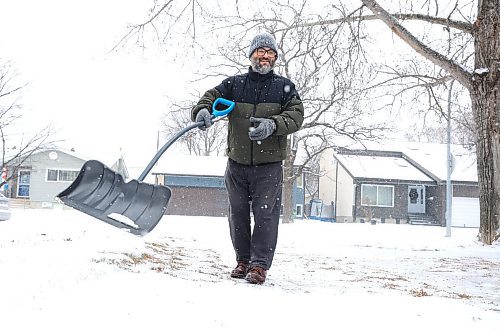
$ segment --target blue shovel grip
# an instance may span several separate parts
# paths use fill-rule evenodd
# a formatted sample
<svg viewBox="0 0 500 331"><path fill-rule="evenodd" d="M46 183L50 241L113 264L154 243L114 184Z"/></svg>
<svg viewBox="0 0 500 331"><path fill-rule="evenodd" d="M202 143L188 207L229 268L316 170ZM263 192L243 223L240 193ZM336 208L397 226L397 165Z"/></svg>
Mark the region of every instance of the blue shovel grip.
<svg viewBox="0 0 500 331"><path fill-rule="evenodd" d="M235 106L235 102L222 98L217 98L213 104L212 107L212 114L216 117L223 116L228 114L233 110ZM216 106L220 104L221 104L228 107L223 110L218 110L217 111Z"/></svg>

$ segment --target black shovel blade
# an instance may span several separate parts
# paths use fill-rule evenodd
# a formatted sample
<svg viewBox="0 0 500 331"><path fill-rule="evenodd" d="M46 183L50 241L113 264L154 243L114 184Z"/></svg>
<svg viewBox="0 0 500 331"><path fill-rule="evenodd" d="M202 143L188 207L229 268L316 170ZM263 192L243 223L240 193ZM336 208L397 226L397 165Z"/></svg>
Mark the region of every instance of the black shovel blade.
<svg viewBox="0 0 500 331"><path fill-rule="evenodd" d="M126 183L122 176L110 169L100 162L95 160L90 160L85 163L77 177L71 185L57 196L63 203L80 211L116 227L126 229L136 235L144 235L151 231L160 221L166 210L172 191L166 186L144 183L134 179Z"/></svg>

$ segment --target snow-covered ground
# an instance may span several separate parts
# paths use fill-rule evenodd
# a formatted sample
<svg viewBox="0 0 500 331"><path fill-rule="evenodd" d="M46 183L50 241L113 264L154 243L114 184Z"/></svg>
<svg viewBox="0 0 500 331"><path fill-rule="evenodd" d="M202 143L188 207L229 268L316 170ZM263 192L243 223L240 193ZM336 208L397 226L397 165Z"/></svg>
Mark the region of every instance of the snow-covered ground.
<svg viewBox="0 0 500 331"><path fill-rule="evenodd" d="M500 245L484 246L476 241L477 229L452 229L452 238L445 237L445 228L388 224L336 224L309 220L280 225L280 234L273 266L264 285L251 285L242 280L231 279L228 274L235 265L226 218L166 216L152 232L144 237L137 237L73 210L32 210L14 209L12 219L0 223L0 330L321 330L500 330Z"/></svg>

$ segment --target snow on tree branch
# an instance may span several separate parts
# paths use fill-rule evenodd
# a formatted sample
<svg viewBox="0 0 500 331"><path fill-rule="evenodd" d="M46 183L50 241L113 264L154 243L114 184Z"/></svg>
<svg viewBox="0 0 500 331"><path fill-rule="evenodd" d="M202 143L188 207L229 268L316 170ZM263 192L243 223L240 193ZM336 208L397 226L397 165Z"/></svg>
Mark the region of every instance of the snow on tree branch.
<svg viewBox="0 0 500 331"><path fill-rule="evenodd" d="M467 70L457 63L447 58L424 44L398 22L394 16L392 16L374 0L360 0L397 35L418 53L435 64L441 67L447 71L466 88L470 90L472 87L471 81L473 76Z"/></svg>
<svg viewBox="0 0 500 331"><path fill-rule="evenodd" d="M434 24L437 24L452 28L468 33L472 33L473 25L469 23L450 19L446 18L436 17L428 15L416 14L396 14L398 13L390 15L398 19L405 20L418 20L423 21ZM308 23L299 24L292 27L310 27L334 24L345 23L350 23L358 21L368 21L377 20L380 18L376 15L364 15L360 16L352 16L328 20L324 20ZM279 29L275 31L282 31ZM291 28L290 26L285 29Z"/></svg>

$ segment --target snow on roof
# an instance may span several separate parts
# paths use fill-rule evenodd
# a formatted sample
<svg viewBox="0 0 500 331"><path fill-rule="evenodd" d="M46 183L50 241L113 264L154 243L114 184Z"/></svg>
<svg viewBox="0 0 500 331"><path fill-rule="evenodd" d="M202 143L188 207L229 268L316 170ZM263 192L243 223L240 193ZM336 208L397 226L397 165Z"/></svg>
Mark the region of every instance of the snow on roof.
<svg viewBox="0 0 500 331"><path fill-rule="evenodd" d="M158 165L153 168L152 173L156 173L178 175L203 176L212 176L223 177L225 172L227 161L227 157L213 156L207 156L185 155L173 154L163 156Z"/></svg>
<svg viewBox="0 0 500 331"><path fill-rule="evenodd" d="M394 180L407 180L428 182L432 182L433 180L408 162L402 158L391 156L386 157L382 156L354 155L337 154L336 156L340 163L345 166L352 176L363 178L378 178Z"/></svg>
<svg viewBox="0 0 500 331"><path fill-rule="evenodd" d="M418 163L437 177L443 181L447 179L447 145L434 143L406 143L400 150L410 158ZM460 145L450 145L452 157L454 167L451 176L451 181L461 181L478 182L477 171L476 155Z"/></svg>
<svg viewBox="0 0 500 331"><path fill-rule="evenodd" d="M58 149L60 151L67 154L80 159L85 161L89 160L89 158L73 151L68 150L64 150Z"/></svg>
<svg viewBox="0 0 500 331"><path fill-rule="evenodd" d="M73 151L60 148L56 148L46 148L40 149L34 152L33 155L35 155L41 153L51 152L52 151L61 152L71 156L82 160L85 161L89 160L89 158Z"/></svg>
<svg viewBox="0 0 500 331"><path fill-rule="evenodd" d="M400 152L405 155L441 181L445 181L447 176L447 144L429 143L401 142L390 141L383 144L375 143L371 143L365 144L366 149L372 150ZM451 177L452 181L478 182L477 176L476 155L460 145L451 145L451 152L453 156L453 162L454 168ZM384 176L378 178L389 178L393 177L402 170L399 164L386 162L377 163L377 167L387 167L383 169L379 169L379 174ZM351 165L347 164L349 170ZM375 172L374 169L369 171ZM355 162L353 167L356 167Z"/></svg>

